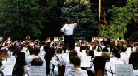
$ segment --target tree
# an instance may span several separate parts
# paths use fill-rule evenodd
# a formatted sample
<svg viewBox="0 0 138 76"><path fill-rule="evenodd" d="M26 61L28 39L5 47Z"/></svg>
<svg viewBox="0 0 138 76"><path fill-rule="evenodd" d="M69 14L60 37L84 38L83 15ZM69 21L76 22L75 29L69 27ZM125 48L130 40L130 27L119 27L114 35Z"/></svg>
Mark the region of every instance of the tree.
<svg viewBox="0 0 138 76"><path fill-rule="evenodd" d="M80 23L77 28L74 29L74 35L77 36L84 36L84 37L97 35L98 37L98 31L96 30L94 30L98 28L96 24L98 23L94 20L95 18L93 17L95 17L92 13L92 11L90 9L90 3L88 2L70 1L72 2L66 2L64 6L63 6L61 10L62 10L62 14L61 19L64 21L67 19L69 19L72 23L75 22L75 17L78 17ZM62 23L64 24L66 22Z"/></svg>
<svg viewBox="0 0 138 76"><path fill-rule="evenodd" d="M36 0L0 0L0 18L1 18L0 22L1 22L0 24L0 28L3 28L3 30L0 30L1 34L1 36L7 36L5 37L9 36L13 39L20 38L22 37L22 40L25 36L30 35L32 36L30 37L39 37L41 34L41 28L43 28L43 24L42 26L41 21L46 18L43 18L42 16L44 13L44 8L42 8L34 1Z"/></svg>
<svg viewBox="0 0 138 76"><path fill-rule="evenodd" d="M133 32L129 38L130 41L138 41L138 32Z"/></svg>
<svg viewBox="0 0 138 76"><path fill-rule="evenodd" d="M106 29L106 26L104 25L100 25L99 31L99 35L105 38L116 39L119 37L124 37L124 33L128 32L127 31L126 25L132 20L130 19L134 17L133 11L134 13L133 9L135 9L135 7L134 3L127 3L127 5L123 7L114 7L113 9L109 10L108 9L108 13L112 14L111 15L110 25L111 23L111 25L109 29L108 30L104 30Z"/></svg>

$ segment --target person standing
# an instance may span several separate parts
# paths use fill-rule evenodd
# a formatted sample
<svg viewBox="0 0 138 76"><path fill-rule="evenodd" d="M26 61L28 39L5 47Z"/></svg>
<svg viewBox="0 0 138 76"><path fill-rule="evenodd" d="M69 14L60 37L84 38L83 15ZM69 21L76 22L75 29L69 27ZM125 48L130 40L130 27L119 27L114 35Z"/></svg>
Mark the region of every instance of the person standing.
<svg viewBox="0 0 138 76"><path fill-rule="evenodd" d="M75 17L76 23L70 23L70 20L67 20L67 23L62 27L64 28L60 28L62 29L59 31L64 32L64 46L69 46L69 50L73 50L75 47L75 43L73 35L73 31L76 26L77 28L78 23L79 25L78 17ZM66 51L66 50L67 49L63 50Z"/></svg>

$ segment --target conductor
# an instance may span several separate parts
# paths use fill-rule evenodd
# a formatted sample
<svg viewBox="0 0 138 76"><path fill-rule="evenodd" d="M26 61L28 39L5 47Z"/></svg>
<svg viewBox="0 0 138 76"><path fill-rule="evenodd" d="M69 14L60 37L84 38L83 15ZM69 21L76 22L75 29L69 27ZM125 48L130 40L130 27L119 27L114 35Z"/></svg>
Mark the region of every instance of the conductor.
<svg viewBox="0 0 138 76"><path fill-rule="evenodd" d="M78 17L75 17L75 19L76 23L70 23L70 20L67 20L65 26L64 24L63 29L62 27L60 31L63 32L64 32L64 46L69 46L69 50L71 50L75 49L75 41L73 35L73 31L76 26L77 28L78 23L79 25ZM63 50L66 51L66 49Z"/></svg>

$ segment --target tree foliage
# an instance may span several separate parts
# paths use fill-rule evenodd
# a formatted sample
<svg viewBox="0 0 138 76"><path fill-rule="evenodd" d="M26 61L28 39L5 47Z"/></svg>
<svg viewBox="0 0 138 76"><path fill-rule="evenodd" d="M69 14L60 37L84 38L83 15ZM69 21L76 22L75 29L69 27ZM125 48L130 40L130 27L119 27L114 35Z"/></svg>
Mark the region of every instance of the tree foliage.
<svg viewBox="0 0 138 76"><path fill-rule="evenodd" d="M99 31L99 35L105 38L115 39L113 38L117 39L119 37L124 37L124 33L128 32L127 31L126 25L129 23L134 16L133 9L135 9L135 7L134 3L127 3L127 5L123 7L114 7L113 9L109 10L108 9L108 13L112 14L111 15L111 17L110 24L111 24L109 29L107 30L109 31L104 30L106 29L106 25L100 25Z"/></svg>
<svg viewBox="0 0 138 76"><path fill-rule="evenodd" d="M1 17L0 23L1 21L0 26L0 28L5 29L0 31L1 32L1 36L10 36L12 38L18 38L26 36L28 34L34 37L37 37L41 35L41 28L43 28L41 21L45 19L43 16L44 12L45 11L41 11L45 9L43 8L42 8L34 1L36 0L0 0L0 11L1 9L0 14L0 19Z"/></svg>
<svg viewBox="0 0 138 76"><path fill-rule="evenodd" d="M59 22L60 11L61 11L59 6L58 8L58 1L56 0L51 1L51 0L46 1L38 0L0 0L0 19L1 17L0 24L0 28L4 30L0 30L1 34L0 35L1 36L5 37L4 36L8 37L9 35L12 39L16 39L19 38L23 39L28 35L32 36L30 37L33 38L39 38L49 36L56 35L54 34L58 33L56 29L59 28L60 20Z"/></svg>

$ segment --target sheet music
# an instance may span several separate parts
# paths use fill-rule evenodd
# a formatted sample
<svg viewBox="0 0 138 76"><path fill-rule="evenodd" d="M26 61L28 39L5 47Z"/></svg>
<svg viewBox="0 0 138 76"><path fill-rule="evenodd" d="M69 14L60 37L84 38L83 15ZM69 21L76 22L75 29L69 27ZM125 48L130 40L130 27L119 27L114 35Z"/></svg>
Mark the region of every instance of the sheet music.
<svg viewBox="0 0 138 76"><path fill-rule="evenodd" d="M133 76L138 76L138 70L133 70Z"/></svg>
<svg viewBox="0 0 138 76"><path fill-rule="evenodd" d="M91 56L82 56L81 59L82 62L90 62L91 60Z"/></svg>
<svg viewBox="0 0 138 76"><path fill-rule="evenodd" d="M82 53L86 53L86 50L82 50Z"/></svg>
<svg viewBox="0 0 138 76"><path fill-rule="evenodd" d="M131 52L131 47L127 47L127 55L130 56Z"/></svg>
<svg viewBox="0 0 138 76"><path fill-rule="evenodd" d="M133 76L133 65L131 64L116 64L115 67L115 76Z"/></svg>
<svg viewBox="0 0 138 76"><path fill-rule="evenodd" d="M30 69L30 76L46 76L46 66L31 66Z"/></svg>
<svg viewBox="0 0 138 76"><path fill-rule="evenodd" d="M90 46L90 50L92 50L92 46Z"/></svg>
<svg viewBox="0 0 138 76"><path fill-rule="evenodd" d="M12 75L13 67L13 65L5 65L5 66L4 70L1 71L5 74L3 75Z"/></svg>
<svg viewBox="0 0 138 76"><path fill-rule="evenodd" d="M78 52L80 52L80 47L77 47L76 45L75 50Z"/></svg>
<svg viewBox="0 0 138 76"><path fill-rule="evenodd" d="M81 67L90 67L90 64L92 63L88 62L81 62Z"/></svg>

